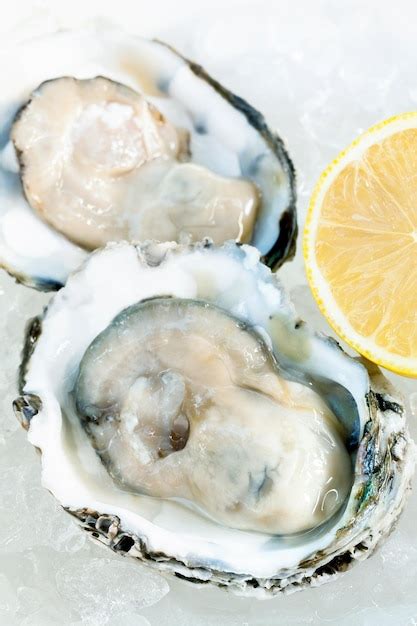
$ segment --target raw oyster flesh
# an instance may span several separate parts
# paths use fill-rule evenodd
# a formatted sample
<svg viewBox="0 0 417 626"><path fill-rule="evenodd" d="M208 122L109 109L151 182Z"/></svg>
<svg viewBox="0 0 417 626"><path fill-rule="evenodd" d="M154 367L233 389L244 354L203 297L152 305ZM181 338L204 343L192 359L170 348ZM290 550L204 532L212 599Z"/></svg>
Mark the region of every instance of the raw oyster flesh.
<svg viewBox="0 0 417 626"><path fill-rule="evenodd" d="M212 305L187 299L157 298L136 304L121 312L88 348L81 363L75 391L78 412L84 420L95 447L112 475L130 490L165 497L183 497L204 507L214 518L230 526L281 534L305 531L325 521L342 505L351 486L351 462L338 421L316 393L308 387L282 379L273 356L261 337L245 328L243 324Z"/></svg>
<svg viewBox="0 0 417 626"><path fill-rule="evenodd" d="M100 247L110 241L179 240L199 240L208 235L216 244L231 239L246 243L252 238L260 197L255 184L241 179L226 178L215 174L205 167L187 161L189 133L184 129L178 129L167 121L158 110L141 95L129 88L103 77L81 80L66 77L45 82L33 93L29 102L19 113L13 126L11 136L20 159L23 184L28 201L48 223L78 244L88 249Z"/></svg>

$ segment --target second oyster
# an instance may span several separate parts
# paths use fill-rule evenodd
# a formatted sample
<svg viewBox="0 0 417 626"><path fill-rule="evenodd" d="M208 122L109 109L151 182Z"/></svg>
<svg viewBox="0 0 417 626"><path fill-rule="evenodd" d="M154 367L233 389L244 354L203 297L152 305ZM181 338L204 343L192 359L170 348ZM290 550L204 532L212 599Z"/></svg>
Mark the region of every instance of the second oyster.
<svg viewBox="0 0 417 626"><path fill-rule="evenodd" d="M269 130L262 115L210 77L201 67L189 61L163 43L137 38L110 27L61 33L25 42L0 58L7 70L4 74L17 76L15 81L7 80L0 91L0 120L6 141L0 152L0 182L3 194L0 209L0 264L20 281L41 289L58 289L91 250L113 240L175 240L183 243L209 237L218 244L230 239L258 247L264 262L275 269L294 254L296 233L294 169L281 139ZM28 69L25 75L10 67L11 62Z"/></svg>

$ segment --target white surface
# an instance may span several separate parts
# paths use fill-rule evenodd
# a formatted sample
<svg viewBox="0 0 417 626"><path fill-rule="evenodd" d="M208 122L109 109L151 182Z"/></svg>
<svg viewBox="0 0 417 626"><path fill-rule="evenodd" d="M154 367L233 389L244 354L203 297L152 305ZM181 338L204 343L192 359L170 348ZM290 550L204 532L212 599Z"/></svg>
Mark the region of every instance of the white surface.
<svg viewBox="0 0 417 626"><path fill-rule="evenodd" d="M15 379L25 319L39 312L49 297L15 285L4 273L0 273L0 624L34 626L64 625L159 626L255 626L336 624L340 626L415 626L417 622L417 534L415 523L417 512L417 491L413 494L398 529L377 555L351 571L334 584L264 603L236 598L215 590L196 590L179 581L165 580L147 569L115 556L89 542L65 513L61 512L50 495L39 487L39 461L12 414L10 403L16 393ZM2 9L1 38L28 36L34 32L79 23L80 19L98 15L116 16L121 24L138 33L163 38L201 63L225 84L257 106L286 139L299 174L299 212L301 225L311 189L323 167L360 131L389 115L417 108L417 93L415 27L417 12L415 2L317 2L208 1L144 2L137 0L120 0L104 6L102 0L29 2L15 0ZM280 275L291 289L298 310L319 329L327 328L316 308L305 284L300 254ZM417 435L417 381L390 377L409 395L415 417L411 417L411 430ZM24 25L13 27L21 19Z"/></svg>

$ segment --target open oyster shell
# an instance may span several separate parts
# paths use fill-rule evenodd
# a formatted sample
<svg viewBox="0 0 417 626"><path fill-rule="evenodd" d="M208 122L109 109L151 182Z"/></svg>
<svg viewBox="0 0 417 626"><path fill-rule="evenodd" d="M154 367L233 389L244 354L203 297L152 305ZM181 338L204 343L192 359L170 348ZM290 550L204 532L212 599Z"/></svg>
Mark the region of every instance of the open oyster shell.
<svg viewBox="0 0 417 626"><path fill-rule="evenodd" d="M63 154L67 148L68 132L57 133L61 116L63 129L73 116L66 106L74 96L75 79L91 79L102 76L97 82L113 81L114 92L132 89L145 96L147 102L163 115L167 122L187 135L189 154L187 161L212 173L213 181L201 183L206 189L214 185L221 189L230 205L232 194L223 188L225 180L231 179L243 186L251 186L253 191L242 190L243 197L260 192L261 202L253 232L250 221L251 244L259 249L265 263L274 269L294 254L296 230L294 169L281 139L269 130L262 115L213 79L200 67L161 42L144 40L113 28L107 27L57 33L47 37L32 39L2 53L0 63L8 80L3 81L0 100L0 264L21 282L44 290L57 289L65 283L67 277L87 255L86 238L77 231L77 223L69 225L67 211L72 203L78 211L78 204L66 187L63 201L53 171L62 167L41 140L36 150L31 142L36 132L43 141L47 132L54 136ZM39 112L25 106L31 95L37 102L55 85L58 90L46 106L43 123L31 133L30 124L40 122ZM94 195L99 185L87 192L90 173L83 175L71 163L67 179L74 188ZM20 158L21 170L10 137L14 119L21 128L12 133ZM126 239L121 230L106 240ZM150 238L164 239L162 226L161 236L133 237L135 241ZM93 81L89 94L84 84L87 101L95 91ZM41 194L49 194L47 212ZM96 148L83 145L90 157ZM195 185L200 172L197 167L192 177ZM182 177L186 163L176 167ZM126 181L122 181L125 192L131 201ZM47 120L52 121L48 131L43 126ZM155 199L152 195L147 204L152 208ZM24 151L27 145L32 146L30 155ZM76 141L83 142L82 132ZM103 187L112 183L107 178ZM166 174L157 171L157 178ZM84 221L89 225L93 216ZM28 198L37 211L27 203ZM23 174L23 188L19 175Z"/></svg>
<svg viewBox="0 0 417 626"><path fill-rule="evenodd" d="M189 246L150 243L141 245L113 244L92 254L82 267L69 278L65 287L56 294L42 317L32 321L28 329L21 372L21 395L14 403L16 414L28 432L29 441L42 452L42 483L93 537L115 551L139 559L160 570L199 584L212 584L241 594L268 597L322 584L350 568L357 561L367 558L393 527L403 507L414 466L415 450L407 431L401 401L375 365L347 356L333 339L312 333L297 317L275 275L259 261L259 253L253 248L229 243L216 249L208 244ZM239 530L218 523L199 509L176 498L157 498L126 490L113 480L93 447L74 405L74 390L84 354L90 345L125 308L158 296L202 301L220 309L259 336L271 352L284 379L314 389L334 414L346 433L345 445L352 459L352 486L342 507L328 520L304 533L280 534Z"/></svg>

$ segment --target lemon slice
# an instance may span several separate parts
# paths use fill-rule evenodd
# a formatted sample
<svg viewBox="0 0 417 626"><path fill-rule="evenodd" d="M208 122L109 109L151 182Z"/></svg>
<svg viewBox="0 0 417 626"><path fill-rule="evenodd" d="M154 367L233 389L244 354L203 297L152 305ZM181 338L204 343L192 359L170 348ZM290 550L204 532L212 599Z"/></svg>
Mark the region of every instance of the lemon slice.
<svg viewBox="0 0 417 626"><path fill-rule="evenodd" d="M308 212L304 234L304 253L307 275L313 294L321 310L337 333L352 347L372 361L400 374L417 377L417 111L391 118L369 129L336 158L320 177L312 196Z"/></svg>

